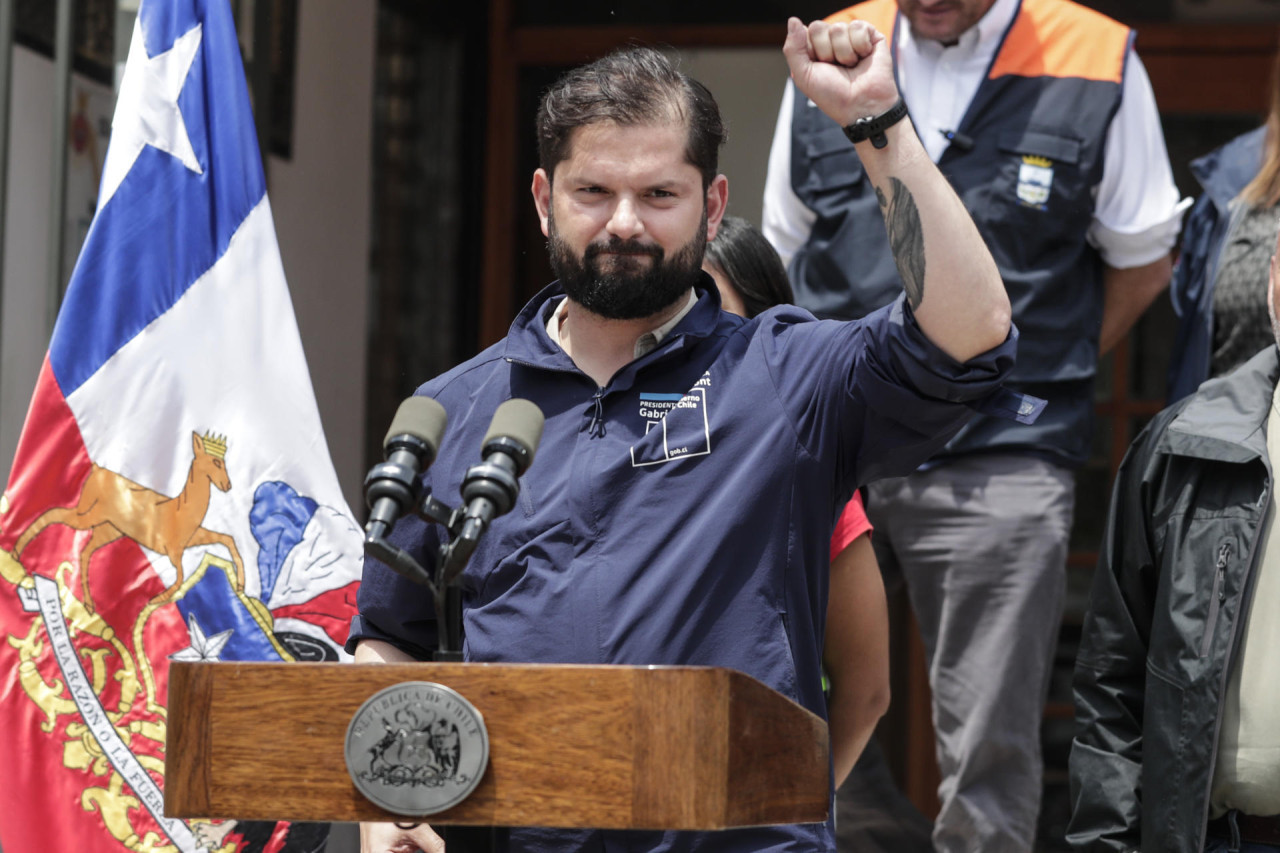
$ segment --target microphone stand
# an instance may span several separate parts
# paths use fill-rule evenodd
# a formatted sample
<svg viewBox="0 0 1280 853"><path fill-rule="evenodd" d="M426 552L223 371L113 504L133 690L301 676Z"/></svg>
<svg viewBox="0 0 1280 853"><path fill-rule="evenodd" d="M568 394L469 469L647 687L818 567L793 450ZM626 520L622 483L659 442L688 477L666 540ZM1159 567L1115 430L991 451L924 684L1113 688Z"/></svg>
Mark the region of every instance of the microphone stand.
<svg viewBox="0 0 1280 853"><path fill-rule="evenodd" d="M450 535L449 541L441 544L438 550L434 575L428 572L412 555L385 539L386 525L371 525L365 536L364 549L366 554L385 563L406 578L427 588L433 596L437 620L437 648L433 654L433 660L441 662L462 662L462 592L457 580L478 544L478 531L469 521L464 507L451 508L427 492L414 511L421 518L442 525Z"/></svg>
<svg viewBox="0 0 1280 853"><path fill-rule="evenodd" d="M461 645L462 625L462 590L457 580L477 545L480 529L468 518L464 507L452 508L427 493L415 509L416 514L426 520L441 524L450 533L450 540L439 547L434 576L426 571L411 554L387 541L384 534L390 530L387 524L371 525L366 533L364 548L366 554L381 561L411 580L428 588L433 596L437 620L438 643L432 659L438 662L464 662ZM452 853L489 853L506 848L509 828L497 826L448 826L434 827Z"/></svg>
<svg viewBox="0 0 1280 853"><path fill-rule="evenodd" d="M531 401L510 400L499 406L482 447L483 461L467 470L461 488L462 505L455 509L438 500L428 491L420 496L419 461L430 451L429 466L443 430L443 412L411 410L402 423L425 429L423 435L406 430L408 435L420 441L405 451L396 443L400 436L389 436L388 445L394 452L366 476L366 496L374 513L366 528L364 551L415 583L427 587L433 597L437 622L437 647L432 656L436 662L462 662L462 591L459 579L491 520L511 510L519 491L518 478L530 464L542 432L543 414ZM428 572L412 555L386 540L399 509L411 506L421 519L443 525L449 536L437 548L434 573ZM444 827L439 831L452 853L486 853L505 848L508 830L502 827ZM425 428L438 422L439 428L433 433ZM414 452L414 458L403 457L405 452Z"/></svg>

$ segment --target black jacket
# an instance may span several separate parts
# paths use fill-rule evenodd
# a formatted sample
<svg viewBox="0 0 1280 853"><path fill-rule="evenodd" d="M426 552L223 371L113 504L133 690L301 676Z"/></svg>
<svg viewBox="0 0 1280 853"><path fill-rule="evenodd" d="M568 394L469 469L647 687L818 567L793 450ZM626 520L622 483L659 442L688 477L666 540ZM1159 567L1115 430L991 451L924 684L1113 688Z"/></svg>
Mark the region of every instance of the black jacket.
<svg viewBox="0 0 1280 853"><path fill-rule="evenodd" d="M1264 431L1280 369L1276 347L1269 347L1232 373L1205 383L1197 393L1159 414L1132 445L1118 475L1075 672L1076 735L1069 760L1073 814L1066 839L1078 850L1198 853L1202 848L1225 686L1253 587L1254 547L1270 498L1272 481Z"/></svg>

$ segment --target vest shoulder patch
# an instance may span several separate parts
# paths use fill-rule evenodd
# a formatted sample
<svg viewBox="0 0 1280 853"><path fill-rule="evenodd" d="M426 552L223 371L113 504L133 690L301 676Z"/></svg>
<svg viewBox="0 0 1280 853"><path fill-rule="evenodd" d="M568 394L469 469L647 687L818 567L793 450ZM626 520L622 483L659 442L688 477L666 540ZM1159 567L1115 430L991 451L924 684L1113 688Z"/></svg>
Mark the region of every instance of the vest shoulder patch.
<svg viewBox="0 0 1280 853"><path fill-rule="evenodd" d="M1008 75L1030 77L1069 77L1120 84L1130 43L1131 29L1099 13L1065 0L1024 0L988 76L992 79Z"/></svg>

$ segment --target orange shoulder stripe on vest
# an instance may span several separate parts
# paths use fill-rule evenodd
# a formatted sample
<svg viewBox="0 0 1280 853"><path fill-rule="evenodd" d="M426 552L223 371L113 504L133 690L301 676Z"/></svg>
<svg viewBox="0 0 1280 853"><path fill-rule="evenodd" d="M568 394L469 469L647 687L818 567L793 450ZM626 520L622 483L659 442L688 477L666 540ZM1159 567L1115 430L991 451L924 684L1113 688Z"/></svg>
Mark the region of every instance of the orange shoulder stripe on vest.
<svg viewBox="0 0 1280 853"><path fill-rule="evenodd" d="M1097 12L1064 0L1023 0L1020 11L990 72L991 79L1007 75L1030 77L1071 77L1121 84L1130 32L1129 28Z"/></svg>
<svg viewBox="0 0 1280 853"><path fill-rule="evenodd" d="M872 25L887 38L891 38L898 9L895 0L868 0L829 16L824 20L829 23L846 22L854 20L862 20Z"/></svg>

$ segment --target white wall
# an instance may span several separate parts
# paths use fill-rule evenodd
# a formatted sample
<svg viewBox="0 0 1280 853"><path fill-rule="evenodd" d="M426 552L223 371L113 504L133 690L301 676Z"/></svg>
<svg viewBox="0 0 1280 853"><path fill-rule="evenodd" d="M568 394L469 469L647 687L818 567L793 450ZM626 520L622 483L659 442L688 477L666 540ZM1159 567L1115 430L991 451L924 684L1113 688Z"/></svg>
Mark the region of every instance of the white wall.
<svg viewBox="0 0 1280 853"><path fill-rule="evenodd" d="M0 480L6 483L27 409L52 331L47 304L48 274L48 243L52 173L52 118L53 62L21 47L14 50L9 148L10 161L3 260L3 324L0 331Z"/></svg>
<svg viewBox="0 0 1280 853"><path fill-rule="evenodd" d="M372 113L376 35L376 0L306 0L298 4L297 64L292 160L270 159L269 190L281 251L326 436L345 495L357 517L361 517L367 335Z"/></svg>
<svg viewBox="0 0 1280 853"><path fill-rule="evenodd" d="M309 0L298 4L297 67L295 87L293 157L288 162L272 156L269 166L269 190L284 264L329 446L346 497L358 514L362 483L370 201L370 159L376 12L376 0ZM11 120L9 185L4 253L3 325L0 329L0 484L6 481L51 330L46 303L52 138L52 61L19 47L15 51Z"/></svg>
<svg viewBox="0 0 1280 853"><path fill-rule="evenodd" d="M766 166L780 101L789 75L780 42L778 48L741 48L687 49L679 52L682 70L708 87L715 97L728 127L728 141L721 155L720 169L729 179L730 196L728 213L747 219L759 227Z"/></svg>

